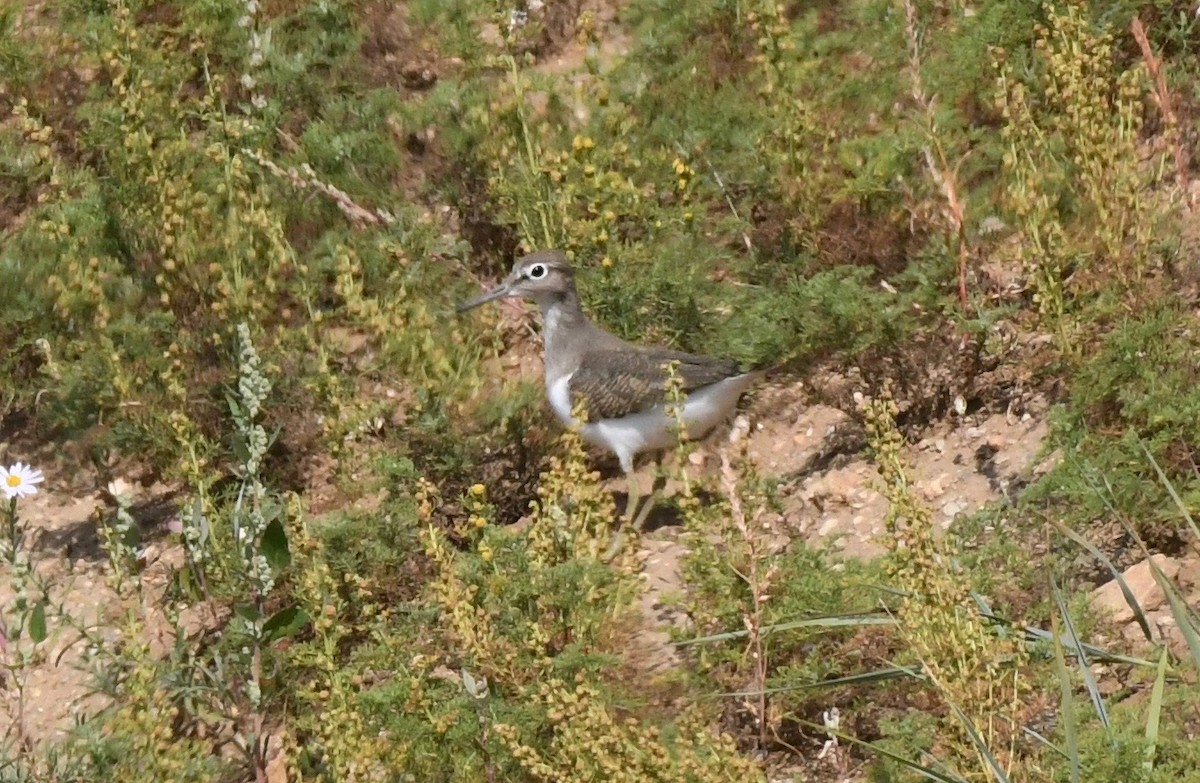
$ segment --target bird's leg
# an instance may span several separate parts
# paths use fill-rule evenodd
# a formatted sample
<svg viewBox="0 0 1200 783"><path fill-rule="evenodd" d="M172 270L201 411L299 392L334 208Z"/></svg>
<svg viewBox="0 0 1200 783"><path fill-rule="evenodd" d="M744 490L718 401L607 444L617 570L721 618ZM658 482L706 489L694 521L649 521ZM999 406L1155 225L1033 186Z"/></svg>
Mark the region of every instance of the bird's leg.
<svg viewBox="0 0 1200 783"><path fill-rule="evenodd" d="M643 497L640 493L634 471L626 471L627 497L624 513L624 520L615 534L604 557L606 561L611 560L621 548L626 530L631 529L640 532L654 506L661 476L662 456L658 455L655 459L655 470L650 493Z"/></svg>
<svg viewBox="0 0 1200 783"><path fill-rule="evenodd" d="M634 471L630 465L630 470L625 471L625 509L624 518L617 528L617 532L612 534L612 541L608 545L608 549L605 553L604 560L609 561L616 557L625 539L625 528L631 526L636 530L641 523L639 519L636 523L634 516L637 509L637 502L640 498L637 489L637 479L634 475Z"/></svg>
<svg viewBox="0 0 1200 783"><path fill-rule="evenodd" d="M624 513L624 521L628 524L632 524L634 520L634 513L637 508L638 501L640 497L634 472L631 470L625 473L627 495Z"/></svg>
<svg viewBox="0 0 1200 783"><path fill-rule="evenodd" d="M661 488L660 483L665 486L665 481L662 476L662 463L663 457L660 452L654 459L655 469L650 493L645 498L636 518L631 520L633 529L640 532L655 504L656 497Z"/></svg>

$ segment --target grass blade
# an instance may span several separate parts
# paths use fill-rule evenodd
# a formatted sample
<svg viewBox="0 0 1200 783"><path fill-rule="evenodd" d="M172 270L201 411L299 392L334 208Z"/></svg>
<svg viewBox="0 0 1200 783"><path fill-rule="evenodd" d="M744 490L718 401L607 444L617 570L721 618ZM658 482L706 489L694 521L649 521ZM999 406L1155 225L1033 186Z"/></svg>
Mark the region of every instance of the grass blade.
<svg viewBox="0 0 1200 783"><path fill-rule="evenodd" d="M991 752L987 744L979 733L973 720L962 710L958 706L951 697L950 693L934 675L930 674L929 678L958 720L974 746L980 758L984 761L992 776L999 783L1010 783L1009 778L1003 768Z"/></svg>
<svg viewBox="0 0 1200 783"><path fill-rule="evenodd" d="M1110 652L1085 642L1081 642L1081 646L1086 650L1092 661L1110 663L1119 663L1145 667L1152 667L1157 666L1155 662L1147 659ZM1040 641L1051 642L1053 634L1047 630L1031 626L1024 626L1023 629L1029 641Z"/></svg>
<svg viewBox="0 0 1200 783"><path fill-rule="evenodd" d="M986 743L979 734L972 720L952 701L943 692L943 696L963 727L982 758L985 760L995 779L999 783L1010 783L1008 776L990 751Z"/></svg>
<svg viewBox="0 0 1200 783"><path fill-rule="evenodd" d="M1058 629L1057 614L1051 614L1052 633L1055 661L1055 670L1059 680L1061 704L1060 712L1063 729L1065 746L1064 751L1070 765L1070 783L1081 783L1081 768L1073 694L1073 690L1065 660L1065 656Z"/></svg>
<svg viewBox="0 0 1200 783"><path fill-rule="evenodd" d="M1107 568L1120 588L1123 598L1132 611L1147 641L1154 641L1149 624L1139 604L1122 575L1108 557L1091 543L1061 522L1054 522L1055 527L1063 534L1079 545L1084 548Z"/></svg>
<svg viewBox="0 0 1200 783"><path fill-rule="evenodd" d="M1111 736L1111 726L1103 700L1094 677L1091 672L1086 653L1080 641L1064 599L1063 594L1052 576L1051 583L1052 594L1067 631L1084 682L1100 721L1110 736L1110 741L1115 741Z"/></svg>
<svg viewBox="0 0 1200 783"><path fill-rule="evenodd" d="M1020 729L1023 734L1040 743L1063 758L1069 760L1068 754L1040 733L1026 726L1021 726Z"/></svg>
<svg viewBox="0 0 1200 783"><path fill-rule="evenodd" d="M792 621L763 627L761 633L765 635L792 630L822 628L853 628L870 626L895 625L895 619L883 613L835 615ZM680 647L698 644L726 641L745 637L749 632L743 629L674 642Z"/></svg>
<svg viewBox="0 0 1200 783"><path fill-rule="evenodd" d="M923 675L920 667L911 666L909 667L894 667L813 682L779 686L759 691L725 692L716 695L723 697L737 697L741 698L789 692L805 689L834 687L851 685L872 684L907 676L922 679Z"/></svg>
<svg viewBox="0 0 1200 783"><path fill-rule="evenodd" d="M893 761L922 776L927 779L941 783L966 783L964 778L948 773L944 773L933 768L925 766L876 744L861 740L837 730L810 721L798 720L800 724L805 725L823 734L831 735L857 746L865 749L879 756Z"/></svg>
<svg viewBox="0 0 1200 783"><path fill-rule="evenodd" d="M1200 541L1200 529L1190 513L1187 507L1171 482L1159 465L1146 445L1139 439L1139 445L1148 460L1153 467L1160 481L1164 486L1189 527L1195 540Z"/></svg>
<svg viewBox="0 0 1200 783"><path fill-rule="evenodd" d="M1035 626L1019 624L1015 623L1011 620L986 611L982 608L985 604L976 603L980 606L981 617L1002 631L1018 631L1024 634L1027 642L1051 642L1052 636L1050 632ZM1094 662L1119 663L1147 667L1153 667L1157 665L1154 661L1118 653L1114 653L1081 640L1080 644Z"/></svg>
<svg viewBox="0 0 1200 783"><path fill-rule="evenodd" d="M1165 645L1161 651L1157 675L1152 690L1147 721L1146 733L1147 745L1145 751L1146 757L1142 764L1148 773L1152 771L1154 765L1166 676L1169 651Z"/></svg>
<svg viewBox="0 0 1200 783"><path fill-rule="evenodd" d="M1126 519L1118 515L1118 519L1129 536L1134 539L1145 556L1155 580L1163 591L1177 625L1185 639L1194 665L1200 669L1200 633L1197 629L1197 619L1170 579L1168 579L1156 562L1141 536Z"/></svg>
<svg viewBox="0 0 1200 783"><path fill-rule="evenodd" d="M1150 565L1155 579L1163 590L1176 623L1184 637L1195 666L1200 670L1200 634L1197 630L1194 615L1171 581L1166 576L1151 558Z"/></svg>

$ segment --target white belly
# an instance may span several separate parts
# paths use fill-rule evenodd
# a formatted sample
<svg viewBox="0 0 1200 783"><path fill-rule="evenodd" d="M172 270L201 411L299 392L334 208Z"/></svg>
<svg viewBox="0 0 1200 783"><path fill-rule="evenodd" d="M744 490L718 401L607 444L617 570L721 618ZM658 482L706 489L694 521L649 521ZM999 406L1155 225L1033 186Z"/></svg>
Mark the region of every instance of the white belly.
<svg viewBox="0 0 1200 783"><path fill-rule="evenodd" d="M677 443L676 420L666 414L666 405L620 419L605 419L582 425L579 429L583 438L592 444L604 447L617 455L623 470L631 473L634 456L643 452L668 448ZM686 437L690 439L703 437L732 413L740 397L756 377L756 373L745 373L695 391L686 398L682 416L686 429ZM572 417L568 375L548 384L547 391L550 404L556 415L565 426L575 426L578 422Z"/></svg>

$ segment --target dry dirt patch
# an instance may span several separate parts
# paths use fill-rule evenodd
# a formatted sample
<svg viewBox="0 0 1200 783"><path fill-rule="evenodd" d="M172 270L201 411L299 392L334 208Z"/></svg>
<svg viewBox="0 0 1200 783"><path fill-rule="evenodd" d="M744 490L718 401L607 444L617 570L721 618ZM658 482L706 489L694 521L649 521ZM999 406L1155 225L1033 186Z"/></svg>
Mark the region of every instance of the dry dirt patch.
<svg viewBox="0 0 1200 783"><path fill-rule="evenodd" d="M99 561L83 556L73 558L69 555L81 550L94 550L87 540L94 529L93 516L96 504L92 498L65 496L45 491L21 501L18 512L31 534L31 553L37 573L56 587L49 597L51 605L62 607L79 626L97 629L97 633L108 642L118 639L114 626L120 612L120 602L105 581L103 569ZM48 639L39 646L34 663L6 680L0 701L0 720L14 727L20 718L24 735L38 741L61 740L78 719L92 713L105 704L103 697L93 694L85 644L79 642L79 633L67 625L59 613L47 611ZM9 606L14 598L14 586L7 577L0 582L0 606ZM27 674L24 689L16 688L16 680ZM56 476L49 474L46 483L52 486Z"/></svg>
<svg viewBox="0 0 1200 783"><path fill-rule="evenodd" d="M847 557L875 557L884 551L879 539L884 532L888 502L878 490L879 474L863 450L861 431L848 413L828 406L806 404L797 382L787 404L775 405L753 425L746 453L763 476L780 479L784 512L777 529L813 544L832 544ZM1034 402L1023 415L985 414L934 424L923 438L905 449L917 492L934 510L934 523L944 532L959 515L970 515L991 503L1013 501L1023 486L1046 467L1040 455L1048 432L1044 402ZM678 660L663 623L683 627L684 615L667 609L666 598L685 589L678 566L689 550L678 540L677 527L662 527L647 534L642 541L643 572L646 588L641 602L647 629L638 637L645 646L639 653L655 672ZM693 464L707 470L717 463L712 454L724 443L718 436L703 446ZM649 470L644 468L639 480L648 487Z"/></svg>
<svg viewBox="0 0 1200 783"><path fill-rule="evenodd" d="M26 533L26 548L37 574L48 584L47 639L35 648L32 662L6 679L0 689L0 726L16 728L18 721L25 736L35 743L61 741L70 729L108 704L108 699L96 691L92 642L108 649L122 640L120 628L127 612L135 612L154 638L148 639L154 652L163 652L171 643L159 632L166 627L157 604L175 568L182 564L182 546L159 540L147 540L141 551L139 579L143 604L120 598L109 580L110 568L97 536L98 520L110 512L102 493L87 491L98 483L92 471L66 467L67 461L44 454L45 481L38 493L19 502L18 514ZM132 496L134 517L141 523L144 535L153 534L157 522L173 511L174 490L162 484L121 484ZM0 582L0 606L11 606L16 587L7 568ZM28 639L10 642L10 653L18 643L29 653ZM28 598L37 600L32 587Z"/></svg>

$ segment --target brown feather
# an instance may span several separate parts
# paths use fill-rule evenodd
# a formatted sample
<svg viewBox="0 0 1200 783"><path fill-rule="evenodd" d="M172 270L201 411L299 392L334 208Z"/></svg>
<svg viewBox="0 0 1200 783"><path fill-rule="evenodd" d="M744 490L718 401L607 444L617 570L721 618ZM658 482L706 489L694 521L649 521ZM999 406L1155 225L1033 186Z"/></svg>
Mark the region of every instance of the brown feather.
<svg viewBox="0 0 1200 783"><path fill-rule="evenodd" d="M667 364L673 361L678 362L677 372L684 395L739 374L741 370L733 360L689 354L666 349L637 347L632 350L595 350L586 352L569 382L569 390L573 405L583 399L586 405L588 421L619 418L643 412L666 402Z"/></svg>

